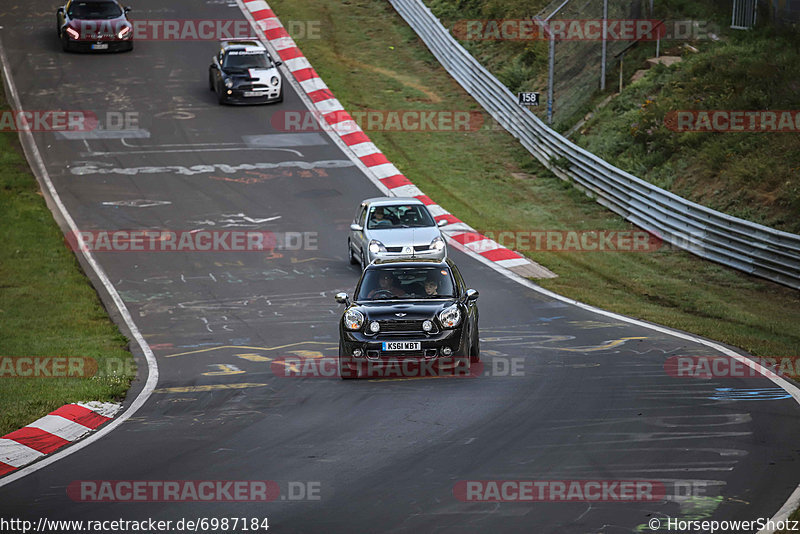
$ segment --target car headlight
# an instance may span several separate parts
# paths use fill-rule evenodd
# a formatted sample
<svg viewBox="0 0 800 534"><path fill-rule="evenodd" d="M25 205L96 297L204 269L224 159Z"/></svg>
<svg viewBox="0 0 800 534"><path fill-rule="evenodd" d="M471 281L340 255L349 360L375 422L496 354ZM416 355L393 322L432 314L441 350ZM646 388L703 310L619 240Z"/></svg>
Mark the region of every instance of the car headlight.
<svg viewBox="0 0 800 534"><path fill-rule="evenodd" d="M273 76L271 79L271 85L273 86L277 86L279 83L279 79L277 76Z"/></svg>
<svg viewBox="0 0 800 534"><path fill-rule="evenodd" d="M371 240L368 247L370 252L374 254L376 254L380 252L386 252L386 247L379 241L375 240Z"/></svg>
<svg viewBox="0 0 800 534"><path fill-rule="evenodd" d="M80 33L75 29L71 27L67 27L65 31L66 31L66 33L70 38L74 40L78 40L80 36Z"/></svg>
<svg viewBox="0 0 800 534"><path fill-rule="evenodd" d="M344 313L344 319L345 327L350 330L359 330L363 326L364 320L364 315L359 311L355 309L350 309Z"/></svg>
<svg viewBox="0 0 800 534"><path fill-rule="evenodd" d="M234 84L234 82L232 78L225 78L224 83L227 88L232 88Z"/></svg>
<svg viewBox="0 0 800 534"><path fill-rule="evenodd" d="M441 323L443 327L448 328L452 328L456 327L459 323L461 318L461 314L456 304L440 312L438 316Z"/></svg>
<svg viewBox="0 0 800 534"><path fill-rule="evenodd" d="M131 27L127 26L125 26L117 33L117 37L120 39L124 39L131 31Z"/></svg>
<svg viewBox="0 0 800 534"><path fill-rule="evenodd" d="M430 248L438 252L438 251L442 251L445 247L445 243L444 239L441 238L443 237L437 237L432 240L432 241L430 245Z"/></svg>

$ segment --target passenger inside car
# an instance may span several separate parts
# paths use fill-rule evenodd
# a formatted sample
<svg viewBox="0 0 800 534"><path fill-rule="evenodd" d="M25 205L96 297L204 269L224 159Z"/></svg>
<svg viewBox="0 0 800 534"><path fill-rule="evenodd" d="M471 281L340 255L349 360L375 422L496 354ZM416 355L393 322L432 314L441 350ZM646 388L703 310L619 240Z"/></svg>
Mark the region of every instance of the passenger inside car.
<svg viewBox="0 0 800 534"><path fill-rule="evenodd" d="M383 207L378 206L374 210L371 217L370 224L370 228L390 227L395 224L390 215L388 217Z"/></svg>
<svg viewBox="0 0 800 534"><path fill-rule="evenodd" d="M406 292L401 289L397 280L391 272L381 272L378 277L378 286L370 291L367 296L370 299L376 299L390 298L393 296L405 296Z"/></svg>

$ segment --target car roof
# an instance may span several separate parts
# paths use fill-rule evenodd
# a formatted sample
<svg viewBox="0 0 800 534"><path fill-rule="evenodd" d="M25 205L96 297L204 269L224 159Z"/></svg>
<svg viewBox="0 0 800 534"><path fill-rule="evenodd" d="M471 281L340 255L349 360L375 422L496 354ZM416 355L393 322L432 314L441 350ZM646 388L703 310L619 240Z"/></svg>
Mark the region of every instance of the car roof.
<svg viewBox="0 0 800 534"><path fill-rule="evenodd" d="M262 43L254 39L250 40L241 39L239 40L225 40L221 41L222 47L226 50L244 50L249 52L266 51L266 49Z"/></svg>
<svg viewBox="0 0 800 534"><path fill-rule="evenodd" d="M372 198L366 199L361 202L361 206L368 205L383 206L401 204L419 204L424 205L424 203L418 199L413 197L376 197Z"/></svg>

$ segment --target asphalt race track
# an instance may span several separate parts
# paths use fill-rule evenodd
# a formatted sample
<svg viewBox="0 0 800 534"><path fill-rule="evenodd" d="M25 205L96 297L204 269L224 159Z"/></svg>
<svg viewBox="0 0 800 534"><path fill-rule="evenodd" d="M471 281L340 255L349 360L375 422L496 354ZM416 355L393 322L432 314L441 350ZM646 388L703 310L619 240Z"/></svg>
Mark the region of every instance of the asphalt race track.
<svg viewBox="0 0 800 534"><path fill-rule="evenodd" d="M34 134L48 172L71 215L82 230L163 229L178 231L231 228L311 235L310 247L264 252L98 252L94 253L156 355L160 375L156 391L139 411L115 431L64 459L0 488L0 517L70 519L269 518L270 532L480 532L627 533L655 518L750 519L773 516L800 482L798 404L767 378L676 379L665 372L665 361L674 355L714 355L709 347L615 320L542 295L453 250L451 254L471 286L479 290L484 374L474 378L341 381L337 378L286 378L275 372L276 357L334 357L337 351L338 291L352 292L360 272L345 259L346 230L359 200L381 194L325 133L281 133L270 122L275 113L305 108L288 83L283 104L254 107L219 106L207 85L207 68L217 43L206 41L139 41L129 54L83 55L62 53L55 34L55 3L41 0L3 0L0 37L24 109L136 113L134 130L67 136L44 132ZM271 502L76 502L66 488L79 480L268 480L277 482L282 496ZM453 490L463 480L647 480L662 483L667 497L653 502L461 502ZM233 0L135 2L133 19L244 19ZM141 374L146 371L140 350L133 344ZM142 388L141 379L131 390L128 404Z"/></svg>

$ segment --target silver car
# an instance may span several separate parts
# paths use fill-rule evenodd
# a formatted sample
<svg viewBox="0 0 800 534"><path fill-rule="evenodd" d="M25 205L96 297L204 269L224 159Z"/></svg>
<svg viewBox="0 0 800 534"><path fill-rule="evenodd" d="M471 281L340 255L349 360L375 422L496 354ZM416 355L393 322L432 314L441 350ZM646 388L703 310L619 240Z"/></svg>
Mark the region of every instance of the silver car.
<svg viewBox="0 0 800 534"><path fill-rule="evenodd" d="M360 263L363 269L376 259L413 258L443 260L447 255L446 244L439 227L448 223L445 219L437 223L422 202L415 198L389 197L380 197L363 200L357 210L350 228L348 239L348 256L352 264Z"/></svg>

